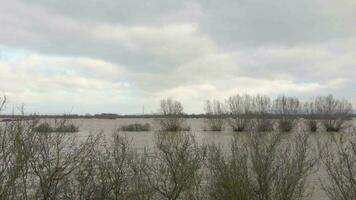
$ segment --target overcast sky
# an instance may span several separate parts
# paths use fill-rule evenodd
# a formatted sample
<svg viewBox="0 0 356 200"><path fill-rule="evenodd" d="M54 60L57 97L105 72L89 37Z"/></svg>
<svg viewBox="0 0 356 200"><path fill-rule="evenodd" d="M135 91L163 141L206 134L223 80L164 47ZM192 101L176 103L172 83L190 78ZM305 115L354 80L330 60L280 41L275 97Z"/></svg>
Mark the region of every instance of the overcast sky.
<svg viewBox="0 0 356 200"><path fill-rule="evenodd" d="M0 94L6 95L10 99L9 109L24 103L27 111L52 114L65 112L80 113L93 113L110 112L124 114L140 113L144 104L147 112L156 111L160 98L171 97L182 102L187 113L202 112L204 101L208 99L223 100L229 96L237 93L266 94L272 97L282 94L296 96L306 100L317 95L333 94L338 97L347 98L356 106L356 0L350 0L199 0L67 0L0 0Z"/></svg>

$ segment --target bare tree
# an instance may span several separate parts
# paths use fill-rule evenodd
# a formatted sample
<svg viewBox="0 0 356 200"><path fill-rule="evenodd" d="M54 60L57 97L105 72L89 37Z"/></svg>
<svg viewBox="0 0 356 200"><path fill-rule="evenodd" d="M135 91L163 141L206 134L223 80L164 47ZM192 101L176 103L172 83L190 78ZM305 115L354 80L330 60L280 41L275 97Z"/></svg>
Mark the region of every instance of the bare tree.
<svg viewBox="0 0 356 200"><path fill-rule="evenodd" d="M209 160L208 165L210 170L209 189L211 199L235 199L248 200L252 199L265 200L298 200L303 199L307 196L306 185L306 180L309 174L313 172L317 160L313 155L310 148L307 134L300 134L295 137L292 142L283 139L281 133L270 133L266 134L254 133L249 136L247 143L240 140L235 136L231 148L231 155L222 153L221 149L213 146L209 154Z"/></svg>
<svg viewBox="0 0 356 200"><path fill-rule="evenodd" d="M186 123L186 119L182 117L183 113L183 107L181 103L172 99L168 98L169 99L165 99L161 100L160 104L160 108L158 112L161 116L161 118L157 119L158 124L160 128L160 130L165 131L179 131L189 129Z"/></svg>
<svg viewBox="0 0 356 200"><path fill-rule="evenodd" d="M324 152L323 161L327 174L327 179L322 182L323 188L331 200L348 200L356 198L356 144L355 129L351 135L338 135L338 137L333 137L331 141L325 146L326 148Z"/></svg>
<svg viewBox="0 0 356 200"><path fill-rule="evenodd" d="M114 133L111 138L111 142L105 148L104 152L99 159L99 163L98 167L99 173L98 179L99 177L100 183L99 188L101 188L100 197L99 199L128 199L131 194L129 186L130 181L131 177L131 168L130 166L133 159L133 153L129 146L129 142L127 138L117 133Z"/></svg>
<svg viewBox="0 0 356 200"><path fill-rule="evenodd" d="M252 113L256 116L256 119L252 120L250 124L250 128L253 129L257 129L255 130L259 132L263 131L262 132L272 131L274 125L273 121L270 117L271 111L272 113L271 101L269 97L267 96L257 95L253 97L252 109Z"/></svg>
<svg viewBox="0 0 356 200"><path fill-rule="evenodd" d="M145 172L148 182L155 192L156 198L159 199L161 198L169 200L186 199L191 199L187 196L192 189L197 187L200 182L201 177L200 174L202 166L205 156L205 152L204 148L199 147L192 135L186 132L176 132L172 133L162 132L158 132L156 136L156 144L157 152L152 155L145 154L146 156L151 158L148 164Z"/></svg>
<svg viewBox="0 0 356 200"><path fill-rule="evenodd" d="M66 185L66 179L83 163L83 158L87 156L88 150L93 144L86 142L79 142L75 134L71 133L70 134L64 133L39 133L33 132L29 143L25 144L27 152L29 152L29 161L30 169L34 177L33 187L37 189L34 194L36 199L51 200L64 198Z"/></svg>
<svg viewBox="0 0 356 200"><path fill-rule="evenodd" d="M250 200L254 199L254 193L251 181L251 177L249 167L249 156L247 146L241 144L239 139L235 136L231 145L231 155L223 151L221 147L214 144L210 145L207 158L208 158L208 163L207 165L209 170L208 183L208 189L209 199L216 200L234 199L239 200Z"/></svg>
<svg viewBox="0 0 356 200"><path fill-rule="evenodd" d="M131 162L132 175L131 182L132 193L130 197L130 199L137 200L152 200L155 193L155 190L151 187L150 182L150 176L146 176L150 173L149 157L147 157L148 153L146 152L141 155L136 154L134 158L133 162Z"/></svg>
<svg viewBox="0 0 356 200"><path fill-rule="evenodd" d="M322 122L325 127L327 131L333 131L337 132L344 128L345 128L346 122L351 118L352 112L352 105L351 103L344 99L338 100L340 99L335 99L332 95L328 95L328 96L317 97L315 101L315 103L316 109L318 114L325 118Z"/></svg>
<svg viewBox="0 0 356 200"><path fill-rule="evenodd" d="M21 160L17 159L15 154L16 148L15 142L16 138L12 134L15 127L10 126L5 124L5 127L1 125L0 128L0 199L11 199L14 191L17 179L20 177L20 172L23 164Z"/></svg>
<svg viewBox="0 0 356 200"><path fill-rule="evenodd" d="M222 103L217 100L212 101L207 100L205 105L205 109L206 115L207 117L205 121L210 130L215 131L220 131L223 129L224 121L225 121L223 117L223 116L225 113L224 105Z"/></svg>
<svg viewBox="0 0 356 200"><path fill-rule="evenodd" d="M246 116L252 113L252 100L253 98L251 96L247 95L239 96L241 95L230 96L226 103L228 108L229 114L230 114L234 117L229 118L228 122L231 127L232 127L234 131L243 131L247 128L248 128L250 120L251 119Z"/></svg>
<svg viewBox="0 0 356 200"><path fill-rule="evenodd" d="M278 121L278 125L280 130L286 132L290 132L293 128L297 121L298 117L297 115L301 113L301 104L298 98L294 97L292 97L280 96L274 100L273 107L274 114L277 114Z"/></svg>

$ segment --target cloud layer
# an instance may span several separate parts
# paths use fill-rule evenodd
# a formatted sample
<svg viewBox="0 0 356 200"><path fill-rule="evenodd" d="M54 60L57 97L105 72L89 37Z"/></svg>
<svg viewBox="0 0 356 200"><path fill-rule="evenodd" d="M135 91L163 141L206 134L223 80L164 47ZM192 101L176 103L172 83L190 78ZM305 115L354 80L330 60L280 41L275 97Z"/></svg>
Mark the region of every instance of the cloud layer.
<svg viewBox="0 0 356 200"><path fill-rule="evenodd" d="M14 105L25 103L30 112L59 113L71 110L80 113L113 112L122 113L139 113L144 103L150 112L155 110L160 98L170 97L180 100L185 106L187 112L201 112L205 99L224 99L230 95L238 93L261 93L273 96L281 94L292 95L307 99L313 96L332 93L339 97L349 98L356 106L356 21L356 3L352 0L333 1L329 0L312 0L290 1L280 0L268 2L262 0L214 1L207 0L181 1L154 0L148 2L107 0L99 1L35 0L14 0L3 2L0 8L0 81L0 91L8 96Z"/></svg>

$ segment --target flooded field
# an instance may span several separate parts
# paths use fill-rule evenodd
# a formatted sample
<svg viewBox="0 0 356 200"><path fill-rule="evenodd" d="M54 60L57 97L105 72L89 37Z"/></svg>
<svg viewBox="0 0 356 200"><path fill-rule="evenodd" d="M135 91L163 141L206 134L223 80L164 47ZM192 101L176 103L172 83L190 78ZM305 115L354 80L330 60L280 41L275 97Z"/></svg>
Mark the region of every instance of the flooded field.
<svg viewBox="0 0 356 200"><path fill-rule="evenodd" d="M154 119L118 119L114 120L92 119L78 119L71 121L80 128L79 137L84 137L92 133L94 134L99 133L109 136L118 129L121 125L128 125L134 123L149 123L153 125L153 129L158 129ZM204 119L189 119L187 124L191 126L191 131L197 139L198 143L203 144L203 143L207 144L214 143L221 145L221 147L227 151L229 150L229 146L232 140L232 135L239 134L242 139L246 133L239 133L233 132L227 125L223 131L216 132L212 131L204 131L205 127ZM123 132L129 139L133 147L139 151L145 148L150 149L154 146L154 140L155 132L154 131L142 132ZM320 181L325 178L326 173L321 166L317 172L310 176L308 185L315 188L312 191L311 200L318 200L327 199L327 196L321 188ZM322 131L312 135L312 146L317 147L318 142L325 142L330 136L330 134ZM351 122L355 125L355 119ZM288 135L292 136L293 132Z"/></svg>

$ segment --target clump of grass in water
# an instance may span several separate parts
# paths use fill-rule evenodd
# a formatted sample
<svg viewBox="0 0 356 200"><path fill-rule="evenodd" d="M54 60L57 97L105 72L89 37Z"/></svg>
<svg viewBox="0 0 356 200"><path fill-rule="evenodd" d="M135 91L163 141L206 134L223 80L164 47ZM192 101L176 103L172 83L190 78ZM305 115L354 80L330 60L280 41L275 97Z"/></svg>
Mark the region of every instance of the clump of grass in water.
<svg viewBox="0 0 356 200"><path fill-rule="evenodd" d="M36 132L43 133L51 133L55 132L60 133L71 133L78 132L80 128L72 123L69 123L65 120L58 122L57 124L56 122L54 126L53 126L48 122L43 122L34 127L34 131Z"/></svg>
<svg viewBox="0 0 356 200"><path fill-rule="evenodd" d="M131 131L135 132L146 131L150 131L151 129L151 125L148 123L143 124L135 123L134 124L126 125L121 126L119 130L124 131Z"/></svg>
<svg viewBox="0 0 356 200"><path fill-rule="evenodd" d="M36 132L43 133L49 133L54 132L54 130L51 125L47 122L42 122L44 123L41 123L34 128L35 133Z"/></svg>

